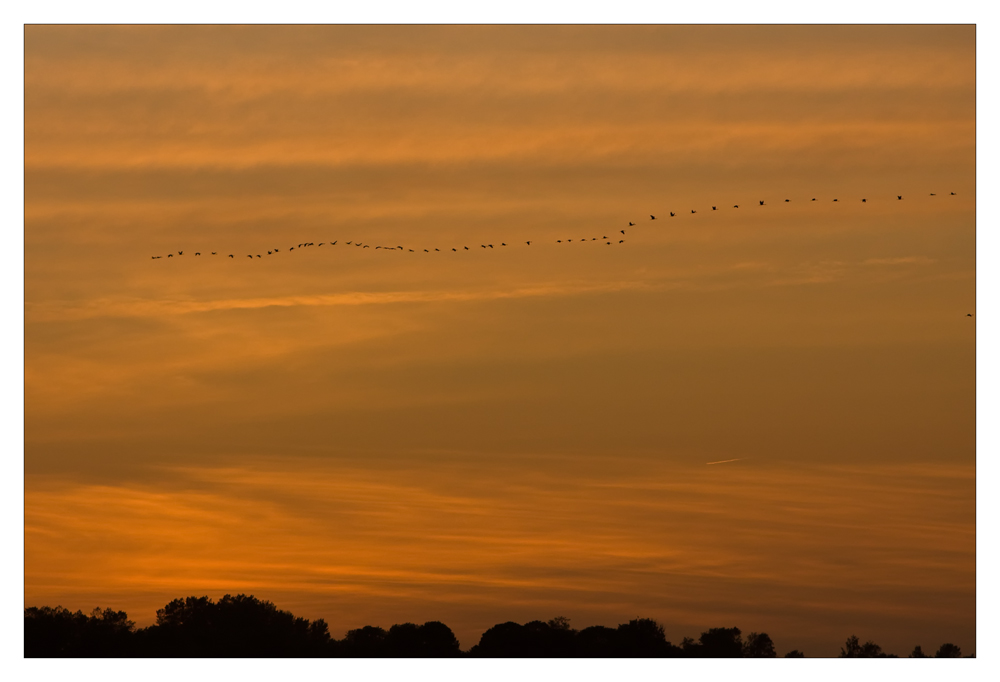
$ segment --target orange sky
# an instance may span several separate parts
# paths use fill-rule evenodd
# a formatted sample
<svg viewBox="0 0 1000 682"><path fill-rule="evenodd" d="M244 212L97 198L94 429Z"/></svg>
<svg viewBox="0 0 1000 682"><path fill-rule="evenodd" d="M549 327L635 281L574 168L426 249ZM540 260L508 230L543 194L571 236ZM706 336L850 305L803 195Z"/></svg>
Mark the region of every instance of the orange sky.
<svg viewBox="0 0 1000 682"><path fill-rule="evenodd" d="M143 626L174 596L248 592L308 618L324 617L338 638L350 627L442 619L468 648L490 624L567 615L576 627L656 617L673 641L722 625L769 632L780 649L832 656L851 633L901 655L953 641L969 653L975 649L975 321L964 315L975 310L975 27L35 27L25 30L25 604L123 608ZM303 241L339 243L287 252Z"/></svg>

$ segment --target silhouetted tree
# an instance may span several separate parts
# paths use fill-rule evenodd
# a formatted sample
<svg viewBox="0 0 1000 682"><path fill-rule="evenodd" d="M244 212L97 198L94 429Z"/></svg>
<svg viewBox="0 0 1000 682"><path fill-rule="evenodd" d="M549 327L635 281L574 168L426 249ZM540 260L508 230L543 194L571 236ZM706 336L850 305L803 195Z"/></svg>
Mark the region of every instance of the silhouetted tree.
<svg viewBox="0 0 1000 682"><path fill-rule="evenodd" d="M387 634L384 629L374 626L364 626L366 627L351 630L347 632L342 644L342 653L348 657L382 657Z"/></svg>
<svg viewBox="0 0 1000 682"><path fill-rule="evenodd" d="M552 630L563 630L567 631L571 630L569 619L563 616L558 616L548 621L547 623Z"/></svg>
<svg viewBox="0 0 1000 682"><path fill-rule="evenodd" d="M25 657L119 657L132 655L132 637L135 623L128 619L126 612L96 608L88 616L79 611L71 612L60 606L55 607L25 608L24 615Z"/></svg>
<svg viewBox="0 0 1000 682"><path fill-rule="evenodd" d="M607 658L620 656L619 633L617 629L601 626L590 626L577 633L575 639L575 655L579 657L598 657Z"/></svg>
<svg viewBox="0 0 1000 682"><path fill-rule="evenodd" d="M928 656L922 651L921 646L917 645L908 657L911 658L927 658Z"/></svg>
<svg viewBox="0 0 1000 682"><path fill-rule="evenodd" d="M883 652L880 646L869 640L863 645L860 644L857 636L853 635L846 641L842 649L839 657L852 658L867 658L890 657Z"/></svg>
<svg viewBox="0 0 1000 682"><path fill-rule="evenodd" d="M476 648L475 655L486 657L523 657L530 654L525 653L526 648L526 639L523 626L517 623L509 621L494 626L484 632Z"/></svg>
<svg viewBox="0 0 1000 682"><path fill-rule="evenodd" d="M196 657L299 657L329 655L333 649L325 621L319 620L314 623L277 608L273 603L242 594L234 596L226 594L217 604L207 597L191 597L173 600L157 612L157 624L139 635L142 655Z"/></svg>
<svg viewBox="0 0 1000 682"><path fill-rule="evenodd" d="M679 652L665 639L664 628L652 619L636 619L618 626L620 656L631 657L664 657L677 655Z"/></svg>
<svg viewBox="0 0 1000 682"><path fill-rule="evenodd" d="M935 654L934 658L957 658L961 657L961 648L951 643L944 643Z"/></svg>
<svg viewBox="0 0 1000 682"><path fill-rule="evenodd" d="M699 653L702 657L725 658L734 658L743 656L743 646L740 628L712 628L701 634L699 641L701 648Z"/></svg>
<svg viewBox="0 0 1000 682"><path fill-rule="evenodd" d="M784 655L785 658L803 658L805 657L804 653L796 649L789 652Z"/></svg>
<svg viewBox="0 0 1000 682"><path fill-rule="evenodd" d="M420 626L410 623L392 626L386 635L384 641L384 655L392 657L406 657L410 658L423 657L453 657L459 655L459 642L449 627L438 621L433 621Z"/></svg>
<svg viewBox="0 0 1000 682"><path fill-rule="evenodd" d="M766 658L777 657L772 640L766 633L761 633L751 632L743 644L742 655L749 658Z"/></svg>

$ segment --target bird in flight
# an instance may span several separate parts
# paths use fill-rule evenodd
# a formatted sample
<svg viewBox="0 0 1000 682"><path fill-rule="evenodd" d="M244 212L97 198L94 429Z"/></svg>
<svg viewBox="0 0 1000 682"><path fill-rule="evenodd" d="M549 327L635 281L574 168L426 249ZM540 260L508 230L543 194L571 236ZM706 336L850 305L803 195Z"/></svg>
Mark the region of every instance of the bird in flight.
<svg viewBox="0 0 1000 682"><path fill-rule="evenodd" d="M835 202L836 202L839 200L837 199L832 200Z"/></svg>
<svg viewBox="0 0 1000 682"><path fill-rule="evenodd" d="M531 244L531 241L527 241L526 244L529 245Z"/></svg>
<svg viewBox="0 0 1000 682"><path fill-rule="evenodd" d="M714 206L712 208L713 212L715 210L717 210L717 208L718 207Z"/></svg>
<svg viewBox="0 0 1000 682"><path fill-rule="evenodd" d="M930 193L930 196L936 196L936 194L934 193Z"/></svg>
<svg viewBox="0 0 1000 682"><path fill-rule="evenodd" d="M949 193L952 195L956 195L956 193L954 192Z"/></svg>
<svg viewBox="0 0 1000 682"><path fill-rule="evenodd" d="M168 254L167 258L168 256L168 258L173 257L173 254Z"/></svg>
<svg viewBox="0 0 1000 682"><path fill-rule="evenodd" d="M656 219L654 215L650 215L651 220L655 220Z"/></svg>
<svg viewBox="0 0 1000 682"><path fill-rule="evenodd" d="M212 255L216 255L216 252L211 252Z"/></svg>
<svg viewBox="0 0 1000 682"><path fill-rule="evenodd" d="M901 194L900 196L899 194L897 197L898 200L901 200L902 198Z"/></svg>
<svg viewBox="0 0 1000 682"><path fill-rule="evenodd" d="M735 208L739 208L739 206L737 205L732 206Z"/></svg>
<svg viewBox="0 0 1000 682"><path fill-rule="evenodd" d="M862 201L862 203L866 203L866 199L864 198L860 201Z"/></svg>
<svg viewBox="0 0 1000 682"><path fill-rule="evenodd" d="M196 256L200 256L201 255L200 252L196 252L195 254Z"/></svg>
<svg viewBox="0 0 1000 682"><path fill-rule="evenodd" d="M691 212L693 214L697 213L696 212L696 211L692 209Z"/></svg>
<svg viewBox="0 0 1000 682"><path fill-rule="evenodd" d="M787 203L791 201L789 199L785 199L786 204Z"/></svg>
<svg viewBox="0 0 1000 682"><path fill-rule="evenodd" d="M975 315L970 313L966 315L969 317L971 317Z"/></svg>
<svg viewBox="0 0 1000 682"><path fill-rule="evenodd" d="M763 206L764 205L764 201L762 200L760 200L759 203L760 206Z"/></svg>
<svg viewBox="0 0 1000 682"><path fill-rule="evenodd" d="M625 235L623 234L625 234L625 230L621 230L621 234Z"/></svg>
<svg viewBox="0 0 1000 682"><path fill-rule="evenodd" d="M233 254L229 254L228 257L233 258L234 258L234 255Z"/></svg>
<svg viewBox="0 0 1000 682"><path fill-rule="evenodd" d="M183 251L178 251L178 255L183 255Z"/></svg>
<svg viewBox="0 0 1000 682"><path fill-rule="evenodd" d="M812 201L816 201L818 199L814 198L813 197Z"/></svg>
<svg viewBox="0 0 1000 682"><path fill-rule="evenodd" d="M633 224L631 221L627 224L630 226L634 226L634 222Z"/></svg>

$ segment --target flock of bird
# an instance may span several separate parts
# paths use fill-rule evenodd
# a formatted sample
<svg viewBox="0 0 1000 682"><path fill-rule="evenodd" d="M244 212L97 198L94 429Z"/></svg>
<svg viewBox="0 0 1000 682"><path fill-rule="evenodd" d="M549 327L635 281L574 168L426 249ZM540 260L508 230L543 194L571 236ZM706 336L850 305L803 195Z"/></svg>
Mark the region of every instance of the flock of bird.
<svg viewBox="0 0 1000 682"><path fill-rule="evenodd" d="M391 246L379 245L374 246L360 241L351 240L342 243L346 246L351 246L362 249L371 248L375 250L421 252L429 253L442 251L441 248L406 248L400 245ZM576 239L578 243L602 242L608 246L625 244L626 229L619 229L620 234L614 234L612 238L606 235L599 237L595 236ZM337 246L340 240L333 240L328 242L304 242L288 248L288 252L315 246L320 247L324 245ZM282 252L280 248L267 249L265 254L246 254L246 258L253 260L255 257L259 259ZM470 251L470 246L464 245L460 247L450 247L451 252ZM491 243L480 244L481 249L494 249L495 245ZM555 243L572 243L574 239L555 239ZM523 243L529 247L538 240L528 240ZM238 255L231 253L223 256L234 260ZM758 207L767 205L764 200L758 200ZM680 214L670 211L669 218L676 217ZM650 214L648 218L652 221L657 220L657 216ZM500 242L498 247L503 248L509 245L505 242ZM896 201L903 201L903 195L896 195ZM163 259L163 255L153 255L152 259ZM713 205L710 210L715 211L719 210L719 206ZM179 257L184 255L184 251L179 250L176 254ZM211 256L220 255L217 251L210 251ZM171 259L176 255L171 253L164 256ZM629 221L628 227L634 227L636 223ZM862 198L859 203L868 203L866 198ZM690 209L691 214L697 214L697 209ZM783 203L791 203L791 199L784 199ZM194 252L194 256L201 256L202 252ZM732 209L740 209L739 205L735 204ZM831 201L840 203L837 197ZM817 198L812 198L810 202L816 202ZM450 249L446 247L442 250L446 252ZM936 196L936 192L929 195ZM949 194L955 195L956 191Z"/></svg>

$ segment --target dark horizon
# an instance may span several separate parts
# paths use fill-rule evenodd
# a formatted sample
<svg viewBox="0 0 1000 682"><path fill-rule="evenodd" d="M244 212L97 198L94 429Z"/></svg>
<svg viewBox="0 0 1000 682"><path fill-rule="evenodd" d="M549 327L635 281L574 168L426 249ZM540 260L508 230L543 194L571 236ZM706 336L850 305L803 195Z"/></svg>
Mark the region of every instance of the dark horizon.
<svg viewBox="0 0 1000 682"><path fill-rule="evenodd" d="M494 658L565 658L569 657L632 658L807 658L806 652L792 649L782 655L767 633L754 631L746 634L738 627L710 627L697 638L683 637L677 645L666 639L664 627L654 619L637 617L614 627L593 625L577 630L561 615L547 621L535 620L522 624L511 621L500 622L482 633L477 643L464 650L450 628L439 621L396 623L389 628L367 625L348 630L342 639L333 638L324 619L307 620L251 595L224 595L217 603L207 596L176 598L157 611L156 624L138 629L125 611L97 607L88 614L59 607L27 607L24 614L25 658L66 657L153 657L440 658L463 656ZM864 641L852 634L843 642L838 658L899 658L898 654L885 651L871 639ZM962 648L947 641L935 649L915 645L908 658L962 658ZM964 657L975 657L974 651Z"/></svg>

